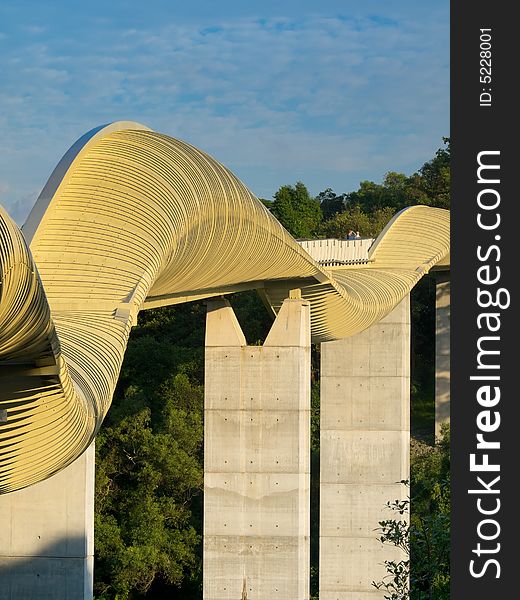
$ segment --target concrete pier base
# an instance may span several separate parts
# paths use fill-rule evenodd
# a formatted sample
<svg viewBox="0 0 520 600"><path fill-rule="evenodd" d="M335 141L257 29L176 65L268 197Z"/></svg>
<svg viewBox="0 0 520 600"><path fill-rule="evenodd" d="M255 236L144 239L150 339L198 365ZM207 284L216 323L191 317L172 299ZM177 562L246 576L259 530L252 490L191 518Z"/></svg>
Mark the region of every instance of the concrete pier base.
<svg viewBox="0 0 520 600"><path fill-rule="evenodd" d="M309 600L310 425L310 304L295 297L285 301L263 346L248 346L231 307L224 299L208 303L205 370L204 540L204 600Z"/></svg>
<svg viewBox="0 0 520 600"><path fill-rule="evenodd" d="M441 272L437 274L436 293L436 356L435 360L436 364L435 375L435 432L436 438L441 434L441 424L450 422L450 282L449 273L443 273Z"/></svg>
<svg viewBox="0 0 520 600"><path fill-rule="evenodd" d="M94 504L94 470L95 452L93 444L78 460L61 472L43 482L19 491L0 496L0 600L93 600Z"/></svg>
<svg viewBox="0 0 520 600"><path fill-rule="evenodd" d="M381 581L386 574L383 560L400 560L405 556L399 551L378 541L378 522L396 515L384 507L386 502L408 497L408 489L398 481L409 479L410 308L408 296L384 320L352 338L321 344L320 491L320 600L382 600L385 594L372 586L372 581Z"/></svg>

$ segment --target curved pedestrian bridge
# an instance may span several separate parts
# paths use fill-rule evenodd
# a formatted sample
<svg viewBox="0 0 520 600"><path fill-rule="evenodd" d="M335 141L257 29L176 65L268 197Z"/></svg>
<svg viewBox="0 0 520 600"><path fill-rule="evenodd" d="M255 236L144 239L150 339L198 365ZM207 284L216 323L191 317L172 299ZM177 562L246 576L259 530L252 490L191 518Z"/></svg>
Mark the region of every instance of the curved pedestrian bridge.
<svg viewBox="0 0 520 600"><path fill-rule="evenodd" d="M90 131L71 147L50 177L21 232L3 209L0 216L0 492L11 492L47 478L73 462L91 444L109 408L131 328L140 310L222 295L246 289L259 289L276 314L292 290L300 289L302 299L310 303L312 342L324 342L358 334L390 313L425 273L449 258L449 212L418 205L399 212L375 241L297 242L239 180L221 164L195 147L132 122L119 122ZM323 251L322 242L332 244L334 252ZM356 249L352 260L344 248Z"/></svg>

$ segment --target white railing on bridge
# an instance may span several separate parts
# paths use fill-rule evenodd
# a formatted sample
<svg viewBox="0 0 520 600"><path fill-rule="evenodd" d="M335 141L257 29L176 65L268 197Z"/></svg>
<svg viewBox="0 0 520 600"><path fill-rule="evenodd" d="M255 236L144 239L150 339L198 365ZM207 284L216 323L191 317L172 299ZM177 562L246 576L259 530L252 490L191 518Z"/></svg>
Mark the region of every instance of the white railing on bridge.
<svg viewBox="0 0 520 600"><path fill-rule="evenodd" d="M331 239L309 240L299 240L298 242L302 247L309 254L321 265L325 267L353 264L362 264L369 263L368 252L375 239L371 238L361 238L359 239Z"/></svg>

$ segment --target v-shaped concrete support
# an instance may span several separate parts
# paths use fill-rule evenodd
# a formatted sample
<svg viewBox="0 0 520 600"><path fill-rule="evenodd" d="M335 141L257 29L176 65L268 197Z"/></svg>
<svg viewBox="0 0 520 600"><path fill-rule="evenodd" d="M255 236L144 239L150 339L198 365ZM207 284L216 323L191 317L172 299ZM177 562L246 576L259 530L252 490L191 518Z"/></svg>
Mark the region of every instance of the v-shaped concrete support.
<svg viewBox="0 0 520 600"><path fill-rule="evenodd" d="M256 600L303 600L309 597L310 430L310 304L296 297L284 301L264 346L247 346L235 316L227 301L218 300L208 304L206 339L205 422L204 600L235 600L243 596Z"/></svg>

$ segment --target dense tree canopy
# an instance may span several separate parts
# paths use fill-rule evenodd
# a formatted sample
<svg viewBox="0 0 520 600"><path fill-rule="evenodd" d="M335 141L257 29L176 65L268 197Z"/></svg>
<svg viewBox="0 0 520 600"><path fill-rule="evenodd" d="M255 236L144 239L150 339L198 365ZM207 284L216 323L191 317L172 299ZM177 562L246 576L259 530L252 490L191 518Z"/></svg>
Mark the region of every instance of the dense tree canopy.
<svg viewBox="0 0 520 600"><path fill-rule="evenodd" d="M419 171L419 186L428 202L423 203L442 208L449 209L450 205L450 185L451 181L450 174L450 138L442 138L446 147L438 150L434 158L430 161L426 162Z"/></svg>
<svg viewBox="0 0 520 600"><path fill-rule="evenodd" d="M383 219L391 212L392 214L408 206L420 204L443 208L450 208L450 143L449 138L443 138L445 147L437 151L435 157L426 163L415 173L410 176L392 171L388 172L381 184L370 181L362 181L358 190L348 193L336 194L332 189L328 188L319 194L316 199L321 205L323 216L323 224L320 231L326 235L334 234L334 226L328 224L343 215L339 222L345 221L347 227L354 230L358 229L353 222L350 226L346 223L348 219L347 215L350 211L353 218L359 220L362 212L376 225L366 235L373 235L379 226L378 219ZM378 211L383 211L378 218L375 217ZM362 227L366 222L361 222Z"/></svg>
<svg viewBox="0 0 520 600"><path fill-rule="evenodd" d="M144 595L158 582L175 586L190 584L195 587L200 578L201 520L203 413L202 362L204 307L199 304L142 313L130 340L113 406L97 439L95 548L96 552L96 590L100 598L123 600Z"/></svg>
<svg viewBox="0 0 520 600"><path fill-rule="evenodd" d="M349 230L358 231L362 237L376 237L382 230L395 213L394 209L389 207L378 208L370 212L363 211L359 205L355 206L337 214L323 224L319 232L325 237L338 238L342 239L346 237Z"/></svg>
<svg viewBox="0 0 520 600"><path fill-rule="evenodd" d="M316 199L319 203L321 207L323 218L325 222L345 210L346 206L345 202L346 194L336 195L331 188L327 188L327 189L319 193Z"/></svg>
<svg viewBox="0 0 520 600"><path fill-rule="evenodd" d="M311 197L305 185L298 181L295 186L287 185L282 186L275 194L271 210L274 215L295 238L310 238L316 235L322 218L320 205L318 201Z"/></svg>

